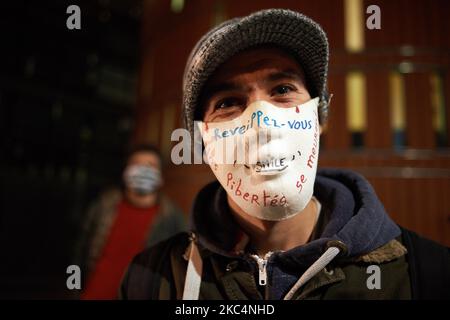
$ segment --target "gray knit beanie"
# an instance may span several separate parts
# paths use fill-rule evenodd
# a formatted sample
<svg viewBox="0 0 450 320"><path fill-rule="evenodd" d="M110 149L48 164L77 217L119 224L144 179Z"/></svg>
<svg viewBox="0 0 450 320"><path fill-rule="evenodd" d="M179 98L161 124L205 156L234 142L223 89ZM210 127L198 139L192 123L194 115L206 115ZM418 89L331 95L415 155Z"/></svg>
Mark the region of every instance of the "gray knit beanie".
<svg viewBox="0 0 450 320"><path fill-rule="evenodd" d="M320 25L304 15L290 10L280 9L269 9L256 12L248 16L229 20L217 26L204 35L194 47L188 59L184 73L183 82L183 107L185 126L193 135L194 120L203 120L195 117L203 87L209 78L220 65L239 52L260 45L273 45L289 52L297 59L305 72L306 80L312 95L320 97L319 110L319 120L322 124L327 120L329 99L326 86L329 54L327 37Z"/></svg>

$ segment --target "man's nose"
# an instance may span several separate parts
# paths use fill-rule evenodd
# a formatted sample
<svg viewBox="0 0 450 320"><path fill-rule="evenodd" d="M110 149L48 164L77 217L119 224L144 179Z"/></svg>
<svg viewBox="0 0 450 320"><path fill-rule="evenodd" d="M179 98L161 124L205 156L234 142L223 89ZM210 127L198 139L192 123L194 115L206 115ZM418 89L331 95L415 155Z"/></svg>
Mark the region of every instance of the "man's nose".
<svg viewBox="0 0 450 320"><path fill-rule="evenodd" d="M255 89L257 90L254 90L248 95L247 100L247 106L248 106L254 102L262 100L268 101L270 99L270 95L268 95L265 91L260 89Z"/></svg>

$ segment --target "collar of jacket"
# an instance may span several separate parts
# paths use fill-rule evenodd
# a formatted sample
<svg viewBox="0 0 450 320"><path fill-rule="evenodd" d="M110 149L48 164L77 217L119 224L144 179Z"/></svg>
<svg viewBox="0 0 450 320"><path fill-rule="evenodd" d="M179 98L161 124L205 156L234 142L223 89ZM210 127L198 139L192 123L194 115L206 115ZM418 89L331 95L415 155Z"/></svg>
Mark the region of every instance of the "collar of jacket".
<svg viewBox="0 0 450 320"><path fill-rule="evenodd" d="M408 252L404 245L395 238L384 245L366 254L356 257L348 259L349 261L356 262L360 262L370 264L372 263L377 264L389 262L403 256Z"/></svg>

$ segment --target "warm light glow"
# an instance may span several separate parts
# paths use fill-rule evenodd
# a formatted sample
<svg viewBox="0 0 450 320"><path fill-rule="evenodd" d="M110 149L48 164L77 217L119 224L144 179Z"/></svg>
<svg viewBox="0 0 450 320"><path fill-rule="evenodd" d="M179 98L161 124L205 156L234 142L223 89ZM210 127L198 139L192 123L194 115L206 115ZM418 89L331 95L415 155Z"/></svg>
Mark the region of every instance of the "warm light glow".
<svg viewBox="0 0 450 320"><path fill-rule="evenodd" d="M366 112L367 108L366 97L366 79L363 73L358 71L354 71L347 74L346 81L346 94L347 124L350 131L355 132L364 132L367 126Z"/></svg>
<svg viewBox="0 0 450 320"><path fill-rule="evenodd" d="M178 13L182 11L184 7L184 0L171 0L171 10L176 13Z"/></svg>
<svg viewBox="0 0 450 320"><path fill-rule="evenodd" d="M435 131L441 133L445 133L446 129L445 116L445 106L442 79L438 73L435 72L430 75L431 95L431 102L433 113L433 127Z"/></svg>
<svg viewBox="0 0 450 320"><path fill-rule="evenodd" d="M401 131L405 129L405 94L404 81L403 77L400 73L396 72L392 72L389 77L390 99L391 122L391 126L394 131Z"/></svg>
<svg viewBox="0 0 450 320"><path fill-rule="evenodd" d="M358 52L363 50L365 45L364 42L364 34L365 24L364 17L363 0L345 0L344 3L345 32L345 44L348 51L354 52Z"/></svg>

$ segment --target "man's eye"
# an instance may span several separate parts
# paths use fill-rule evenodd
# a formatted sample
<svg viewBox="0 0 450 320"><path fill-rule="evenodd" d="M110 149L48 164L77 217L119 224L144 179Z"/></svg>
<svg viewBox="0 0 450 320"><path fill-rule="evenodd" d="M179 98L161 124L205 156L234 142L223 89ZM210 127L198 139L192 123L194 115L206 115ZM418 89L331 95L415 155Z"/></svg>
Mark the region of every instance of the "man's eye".
<svg viewBox="0 0 450 320"><path fill-rule="evenodd" d="M223 99L216 103L215 108L215 110L219 109L223 109L235 106L239 106L240 104L239 100L235 98L226 98L228 99Z"/></svg>
<svg viewBox="0 0 450 320"><path fill-rule="evenodd" d="M277 86L273 91L273 95L283 95L287 94L292 91L295 91L295 88L291 86L287 85L279 85L281 86Z"/></svg>

